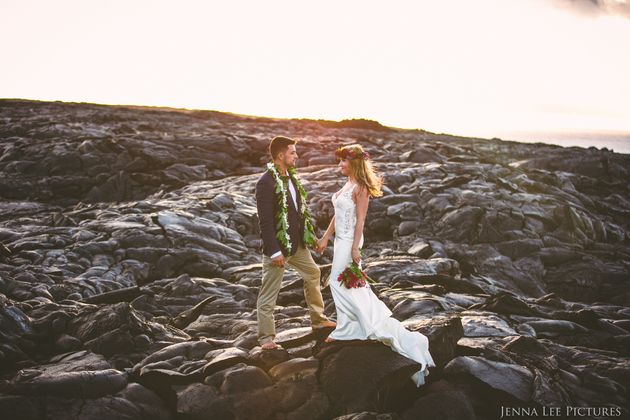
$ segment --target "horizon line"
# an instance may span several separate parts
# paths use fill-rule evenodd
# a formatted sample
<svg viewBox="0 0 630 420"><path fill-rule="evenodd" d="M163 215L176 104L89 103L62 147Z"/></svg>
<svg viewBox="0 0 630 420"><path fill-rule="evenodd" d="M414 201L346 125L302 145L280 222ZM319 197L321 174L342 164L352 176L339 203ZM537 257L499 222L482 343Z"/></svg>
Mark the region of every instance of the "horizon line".
<svg viewBox="0 0 630 420"><path fill-rule="evenodd" d="M359 118L353 117L343 118L338 120L326 118L306 117L297 117L262 115L247 114L223 110L200 108L191 108L184 106L160 105L154 105L131 103L112 103L80 101L55 99L57 100L43 99L21 98L0 98L0 101L20 101L50 103L60 103L69 104L137 108L148 108L183 111L200 111L213 112L247 118L252 118L274 120L302 120L318 122L330 122L339 123L351 121L368 121L376 123L384 128L397 130L420 131L429 134L482 139L489 140L520 141L512 139L499 137L499 135L489 136L432 131L419 127L403 127L384 124L377 120L369 118ZM630 130L598 129L594 128L588 129L563 128L545 129L523 129L516 128L512 129L499 129L498 132L503 132L503 135L566 135L577 134L593 134L630 136Z"/></svg>

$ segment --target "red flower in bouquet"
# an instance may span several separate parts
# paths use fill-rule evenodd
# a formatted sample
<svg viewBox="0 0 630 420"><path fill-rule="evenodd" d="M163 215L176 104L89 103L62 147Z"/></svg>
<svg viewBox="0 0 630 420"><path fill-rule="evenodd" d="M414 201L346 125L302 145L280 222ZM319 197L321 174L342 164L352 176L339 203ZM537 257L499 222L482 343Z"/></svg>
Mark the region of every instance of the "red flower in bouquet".
<svg viewBox="0 0 630 420"><path fill-rule="evenodd" d="M338 276L338 281L342 283L346 288L355 288L366 287L367 283L375 283L375 281L368 277L353 260L348 267Z"/></svg>

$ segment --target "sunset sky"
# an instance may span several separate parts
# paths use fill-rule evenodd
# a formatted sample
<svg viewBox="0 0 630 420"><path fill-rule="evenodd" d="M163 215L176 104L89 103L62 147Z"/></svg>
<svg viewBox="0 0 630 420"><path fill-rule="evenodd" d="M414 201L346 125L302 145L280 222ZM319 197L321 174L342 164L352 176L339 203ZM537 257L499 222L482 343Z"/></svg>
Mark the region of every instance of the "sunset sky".
<svg viewBox="0 0 630 420"><path fill-rule="evenodd" d="M339 119L370 118L391 126L491 137L514 131L600 130L630 133L630 7L626 1L559 0L363 1L172 1L146 0L70 1L0 0L0 42L3 50L0 71L0 97L208 109L263 116Z"/></svg>

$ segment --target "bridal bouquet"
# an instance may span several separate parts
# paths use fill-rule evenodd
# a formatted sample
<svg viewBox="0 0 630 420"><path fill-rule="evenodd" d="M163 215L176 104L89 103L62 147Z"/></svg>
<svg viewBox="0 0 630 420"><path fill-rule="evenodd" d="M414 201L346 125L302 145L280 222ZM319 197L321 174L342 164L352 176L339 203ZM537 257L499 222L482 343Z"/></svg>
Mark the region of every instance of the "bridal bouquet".
<svg viewBox="0 0 630 420"><path fill-rule="evenodd" d="M375 283L375 281L368 277L353 260L348 267L338 276L338 281L342 283L346 288L356 288L365 287L367 283Z"/></svg>

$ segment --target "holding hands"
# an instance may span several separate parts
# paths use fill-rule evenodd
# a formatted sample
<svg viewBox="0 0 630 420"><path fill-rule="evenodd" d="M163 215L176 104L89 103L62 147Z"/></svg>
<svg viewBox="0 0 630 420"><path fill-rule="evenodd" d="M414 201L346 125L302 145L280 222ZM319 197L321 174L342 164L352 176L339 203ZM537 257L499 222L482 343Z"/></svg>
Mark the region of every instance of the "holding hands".
<svg viewBox="0 0 630 420"><path fill-rule="evenodd" d="M322 238L317 240L315 248L315 251L320 254L326 249L329 239L325 234Z"/></svg>
<svg viewBox="0 0 630 420"><path fill-rule="evenodd" d="M322 238L317 240L314 249L317 253L322 254L328 245L329 237L325 235ZM357 247L353 246L351 254L352 259L355 263L359 264L361 260L361 250Z"/></svg>
<svg viewBox="0 0 630 420"><path fill-rule="evenodd" d="M272 259L271 260L271 264L278 267L284 267L285 263L285 260L283 255L282 254Z"/></svg>

